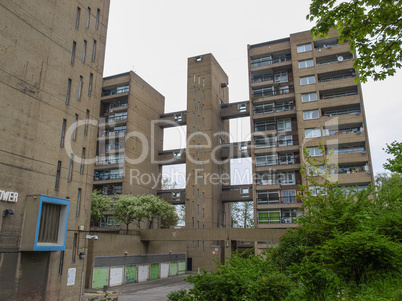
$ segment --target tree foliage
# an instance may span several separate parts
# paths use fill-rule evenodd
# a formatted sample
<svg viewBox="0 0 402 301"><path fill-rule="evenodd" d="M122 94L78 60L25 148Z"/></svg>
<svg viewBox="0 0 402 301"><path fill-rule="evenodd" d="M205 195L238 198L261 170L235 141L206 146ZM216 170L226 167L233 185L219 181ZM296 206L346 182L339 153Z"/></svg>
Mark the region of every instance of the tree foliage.
<svg viewBox="0 0 402 301"><path fill-rule="evenodd" d="M103 196L100 191L96 190L95 189L92 193L91 210L91 220L94 225L98 224L100 220L104 218L105 216L105 212L110 211L111 207L111 203L110 198Z"/></svg>
<svg viewBox="0 0 402 301"><path fill-rule="evenodd" d="M387 148L385 149L386 153L393 156L395 158L387 159L387 163L383 164L384 168L392 172L402 173L402 144L401 142L393 141L390 145L387 144Z"/></svg>
<svg viewBox="0 0 402 301"><path fill-rule="evenodd" d="M235 228L253 228L254 226L253 205L253 201L248 201L250 202L233 202L231 207L232 217L232 227Z"/></svg>
<svg viewBox="0 0 402 301"><path fill-rule="evenodd" d="M366 82L368 77L372 77L375 80L383 80L388 76L393 76L398 68L401 68L402 30L402 2L393 0L351 0L347 1L327 0L312 0L310 7L310 11L306 18L311 21L316 20L316 25L312 28L312 32L315 36L320 37L326 36L331 28L337 29L340 34L339 41L342 43L347 41L350 44L351 50L358 53L358 57L354 64L354 68L360 72L357 81Z"/></svg>
<svg viewBox="0 0 402 301"><path fill-rule="evenodd" d="M172 300L358 300L402 300L402 279L399 275L402 271L402 224L400 220L402 215L402 178L401 174L383 175L377 178L378 187L365 190L351 189L347 190L340 188L336 182L331 182L325 171L321 176L315 172L314 165L305 170L305 178L309 184L317 187L316 191L312 191L309 186L301 187L305 214L298 218L298 227L287 231L277 246L266 250L265 257L253 256L249 259L234 256L224 265L218 264L218 271L188 277L187 281L194 284L194 289L174 295ZM307 163L318 166L325 165L328 161L313 160L305 153Z"/></svg>

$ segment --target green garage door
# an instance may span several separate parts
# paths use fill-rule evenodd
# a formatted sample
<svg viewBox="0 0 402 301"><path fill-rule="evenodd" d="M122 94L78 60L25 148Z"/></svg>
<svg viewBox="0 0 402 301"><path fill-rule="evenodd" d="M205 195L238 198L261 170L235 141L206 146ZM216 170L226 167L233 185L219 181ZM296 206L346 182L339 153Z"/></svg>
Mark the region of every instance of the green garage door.
<svg viewBox="0 0 402 301"><path fill-rule="evenodd" d="M93 283L92 288L101 289L106 285L107 287L108 283L109 269L108 267L103 267L101 268L94 268L93 273Z"/></svg>
<svg viewBox="0 0 402 301"><path fill-rule="evenodd" d="M170 271L169 276L176 276L177 274L177 262L170 262Z"/></svg>
<svg viewBox="0 0 402 301"><path fill-rule="evenodd" d="M185 261L180 261L179 264L179 269L178 274L180 275L185 274Z"/></svg>
<svg viewBox="0 0 402 301"><path fill-rule="evenodd" d="M153 264L151 264L150 279L150 280L154 280L159 278L159 264L157 263Z"/></svg>
<svg viewBox="0 0 402 301"><path fill-rule="evenodd" d="M135 283L136 281L137 268L136 265L131 265L133 266L126 266L125 282L126 284Z"/></svg>

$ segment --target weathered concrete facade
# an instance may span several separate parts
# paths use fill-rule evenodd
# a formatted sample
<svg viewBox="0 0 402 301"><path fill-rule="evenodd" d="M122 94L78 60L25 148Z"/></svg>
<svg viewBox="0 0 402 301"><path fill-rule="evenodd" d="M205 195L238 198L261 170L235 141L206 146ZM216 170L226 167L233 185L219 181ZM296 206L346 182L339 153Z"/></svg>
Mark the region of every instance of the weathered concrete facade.
<svg viewBox="0 0 402 301"><path fill-rule="evenodd" d="M86 260L80 258L79 253L86 251L85 231L89 229L89 216L93 177L93 168L84 162L86 158L95 158L97 123L99 115L99 101L102 82L104 57L109 8L109 1L84 0L84 1L0 1L0 29L1 33L0 54L0 141L0 190L4 191L0 207L2 213L0 229L0 291L4 300L78 300L81 292ZM37 236L21 250L23 240L36 232ZM46 225L49 217L60 218L60 223ZM27 209L28 203L37 209L37 216L32 217L33 212ZM46 237L45 231L57 237ZM61 223L63 215L66 223ZM46 252L46 244L50 245Z"/></svg>

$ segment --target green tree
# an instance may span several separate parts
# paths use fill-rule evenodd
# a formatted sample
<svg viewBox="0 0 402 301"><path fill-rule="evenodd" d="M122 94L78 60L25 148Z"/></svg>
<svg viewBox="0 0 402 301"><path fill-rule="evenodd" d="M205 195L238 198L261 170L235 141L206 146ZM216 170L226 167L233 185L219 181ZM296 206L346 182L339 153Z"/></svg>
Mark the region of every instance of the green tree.
<svg viewBox="0 0 402 301"><path fill-rule="evenodd" d="M175 207L164 200L154 195L149 194L147 195L138 196L144 209L144 218L148 220L149 224L149 228L152 228L155 221L158 220L161 222L161 227L166 228L172 225L177 225L178 217L175 211Z"/></svg>
<svg viewBox="0 0 402 301"><path fill-rule="evenodd" d="M306 18L312 21L316 20L316 25L312 28L312 32L315 36L320 37L326 36L331 28L337 29L340 34L339 43L348 42L352 51L357 52L358 56L354 64L354 68L360 72L357 81L366 82L368 77L372 77L375 80L383 80L388 76L393 76L398 68L401 68L402 30L402 2L391 0L350 0L346 1L328 0L312 0L309 13Z"/></svg>
<svg viewBox="0 0 402 301"><path fill-rule="evenodd" d="M97 225L101 219L105 217L104 213L111 210L111 202L110 198L107 197L102 195L100 191L96 190L95 189L92 193L91 208L91 222L92 220L93 225Z"/></svg>
<svg viewBox="0 0 402 301"><path fill-rule="evenodd" d="M386 153L393 156L395 158L387 159L387 163L383 164L384 168L392 172L402 173L402 144L401 142L393 141L390 145L387 144L387 148L385 149Z"/></svg>
<svg viewBox="0 0 402 301"><path fill-rule="evenodd" d="M135 222L139 230L141 225L141 220L145 217L146 211L139 197L130 195L126 195L120 194L122 195L118 195L117 199L114 203L113 208L113 214L117 221L126 224L126 229L128 232L129 225Z"/></svg>

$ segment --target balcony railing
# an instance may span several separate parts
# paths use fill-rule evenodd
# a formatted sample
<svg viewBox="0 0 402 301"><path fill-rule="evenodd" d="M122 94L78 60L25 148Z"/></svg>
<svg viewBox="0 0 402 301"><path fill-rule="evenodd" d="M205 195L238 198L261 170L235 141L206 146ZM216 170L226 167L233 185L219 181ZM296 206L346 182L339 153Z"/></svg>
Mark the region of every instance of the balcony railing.
<svg viewBox="0 0 402 301"><path fill-rule="evenodd" d="M94 164L102 166L105 165L122 164L124 163L124 158L120 158L116 159L108 159L100 160L96 160L96 163Z"/></svg>
<svg viewBox="0 0 402 301"><path fill-rule="evenodd" d="M291 93L293 93L293 89L291 88L285 88L276 91L272 90L266 91L259 91L257 90L253 91L252 98L252 100L254 100L265 97L270 97L278 95L283 95Z"/></svg>
<svg viewBox="0 0 402 301"><path fill-rule="evenodd" d="M357 108L353 109L349 109L334 111L328 111L323 113L324 117L329 117L345 115L357 114L361 114L361 112L360 108Z"/></svg>
<svg viewBox="0 0 402 301"><path fill-rule="evenodd" d="M296 196L290 196L288 197L281 197L281 201L280 199L272 199L261 197L257 198L257 204L263 205L264 204L277 204L282 203L286 204L295 203L297 202L297 200Z"/></svg>
<svg viewBox="0 0 402 301"><path fill-rule="evenodd" d="M292 146L293 144L293 139L279 139L279 141L266 141L270 143L267 143L261 144L256 141L255 144L255 148L259 149L262 148L272 148L277 147Z"/></svg>
<svg viewBox="0 0 402 301"><path fill-rule="evenodd" d="M351 72L353 73L339 75L335 76L321 78L320 77L319 82L326 82L330 81L343 79L348 78L354 77L356 76L355 72Z"/></svg>
<svg viewBox="0 0 402 301"><path fill-rule="evenodd" d="M129 92L129 86L124 86L126 87L123 87L111 90L103 91L102 90L102 95L100 96L107 96L114 95L118 94L125 93Z"/></svg>
<svg viewBox="0 0 402 301"><path fill-rule="evenodd" d="M362 128L360 127L356 127L352 128L340 129L334 130L324 129L323 134L325 136L339 135L348 134L353 134L351 133L359 134L362 132Z"/></svg>
<svg viewBox="0 0 402 301"><path fill-rule="evenodd" d="M104 132L100 132L98 133L98 137L99 137L116 136L121 134L125 134L126 132L126 130L115 130L117 131Z"/></svg>
<svg viewBox="0 0 402 301"><path fill-rule="evenodd" d="M263 58L255 59L251 61L251 68L252 68L269 65L280 63L288 61L291 61L291 55L286 55L286 56L275 58L273 58L273 59L269 57Z"/></svg>
<svg viewBox="0 0 402 301"><path fill-rule="evenodd" d="M253 76L252 79L252 83L258 83L268 81L273 81L273 74L267 74L265 75L257 76Z"/></svg>
<svg viewBox="0 0 402 301"><path fill-rule="evenodd" d="M341 97L356 95L358 94L357 90L355 91L349 91L334 93L324 94L322 95L322 99L329 99Z"/></svg>
<svg viewBox="0 0 402 301"><path fill-rule="evenodd" d="M335 63L339 63L340 62L339 59L335 58L337 59L333 59L319 62L316 63L317 66L329 64ZM341 61L348 61L353 59L353 56L349 56L351 57L343 57L343 60Z"/></svg>
<svg viewBox="0 0 402 301"><path fill-rule="evenodd" d="M356 153L366 153L366 151L365 147L356 147L354 148L337 149L334 149L334 154L339 154Z"/></svg>
<svg viewBox="0 0 402 301"><path fill-rule="evenodd" d="M123 174L115 174L111 175L104 175L94 176L94 181L110 180L121 179L123 178Z"/></svg>
<svg viewBox="0 0 402 301"><path fill-rule="evenodd" d="M261 106L254 106L254 110L253 111L255 115L271 113L278 112L288 111L296 109L294 104L282 104L284 105L270 106L265 107Z"/></svg>
<svg viewBox="0 0 402 301"><path fill-rule="evenodd" d="M276 124L255 124L255 130L256 132L261 131L267 131L276 130Z"/></svg>

